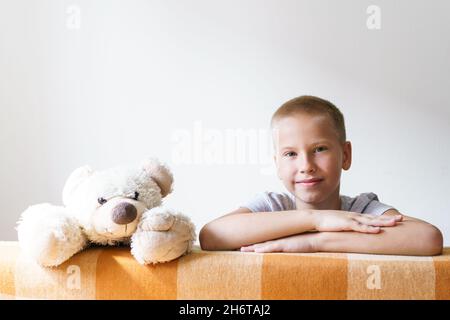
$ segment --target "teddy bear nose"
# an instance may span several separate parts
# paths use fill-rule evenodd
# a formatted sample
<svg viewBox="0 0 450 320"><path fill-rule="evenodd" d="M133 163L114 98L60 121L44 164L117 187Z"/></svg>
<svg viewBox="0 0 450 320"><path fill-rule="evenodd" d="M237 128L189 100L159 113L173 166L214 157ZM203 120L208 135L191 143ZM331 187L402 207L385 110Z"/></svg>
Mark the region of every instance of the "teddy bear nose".
<svg viewBox="0 0 450 320"><path fill-rule="evenodd" d="M126 202L122 202L115 206L112 211L112 219L114 223L122 225L127 224L133 221L134 221L137 216L137 210L135 206L131 204Z"/></svg>

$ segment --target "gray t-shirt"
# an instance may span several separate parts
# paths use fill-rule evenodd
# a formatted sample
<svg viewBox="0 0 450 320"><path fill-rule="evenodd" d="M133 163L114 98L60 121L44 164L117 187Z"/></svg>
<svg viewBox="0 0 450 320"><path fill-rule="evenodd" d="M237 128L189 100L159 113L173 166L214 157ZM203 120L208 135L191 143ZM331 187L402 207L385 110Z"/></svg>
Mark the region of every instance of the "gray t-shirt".
<svg viewBox="0 0 450 320"><path fill-rule="evenodd" d="M292 194L288 193L265 192L256 195L252 200L240 206L247 208L253 212L267 212L291 210L295 210L296 208L295 198ZM386 211L390 209L394 209L393 207L379 202L377 194L371 193L362 193L354 198L343 195L340 196L341 200L341 210L362 213L377 215L381 215Z"/></svg>

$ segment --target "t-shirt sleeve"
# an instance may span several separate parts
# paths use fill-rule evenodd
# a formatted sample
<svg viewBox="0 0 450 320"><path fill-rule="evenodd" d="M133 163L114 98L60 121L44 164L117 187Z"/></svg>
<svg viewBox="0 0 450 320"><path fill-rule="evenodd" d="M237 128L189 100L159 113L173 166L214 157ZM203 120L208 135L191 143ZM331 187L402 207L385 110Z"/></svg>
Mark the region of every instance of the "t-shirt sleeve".
<svg viewBox="0 0 450 320"><path fill-rule="evenodd" d="M289 195L284 193L269 192L265 192L256 195L249 201L240 206L247 208L253 212L270 212L290 210L295 210L295 202Z"/></svg>
<svg viewBox="0 0 450 320"><path fill-rule="evenodd" d="M376 200L372 200L374 201L371 201L364 212L365 213L373 214L378 216L383 214L387 211L391 209L395 209L395 208L391 206L380 202Z"/></svg>
<svg viewBox="0 0 450 320"><path fill-rule="evenodd" d="M247 208L253 212L271 212L272 210L271 206L268 200L268 196L266 191L265 193L261 193L254 196L248 201L240 206L241 207Z"/></svg>
<svg viewBox="0 0 450 320"><path fill-rule="evenodd" d="M354 206L360 208L357 208L356 212L371 214L379 216L385 213L388 210L395 208L391 206L380 202L377 195L373 193L364 193L359 196L355 202Z"/></svg>

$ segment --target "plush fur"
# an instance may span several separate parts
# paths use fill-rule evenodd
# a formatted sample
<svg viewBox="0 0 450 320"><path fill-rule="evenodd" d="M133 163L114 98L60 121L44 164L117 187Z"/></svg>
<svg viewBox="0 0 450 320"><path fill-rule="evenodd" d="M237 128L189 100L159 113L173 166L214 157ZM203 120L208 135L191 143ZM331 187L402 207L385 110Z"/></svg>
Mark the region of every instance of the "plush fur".
<svg viewBox="0 0 450 320"><path fill-rule="evenodd" d="M102 171L94 171L88 166L78 168L69 177L63 189L63 206L57 206L46 203L34 205L25 210L22 214L17 226L19 243L23 251L32 257L42 266L58 266L91 243L102 245L130 244L133 256L142 264L167 262L189 252L196 237L194 226L188 217L180 213L161 207L162 199L172 191L173 177L168 167L162 164L157 159L151 158L144 160L140 166L118 167Z"/></svg>

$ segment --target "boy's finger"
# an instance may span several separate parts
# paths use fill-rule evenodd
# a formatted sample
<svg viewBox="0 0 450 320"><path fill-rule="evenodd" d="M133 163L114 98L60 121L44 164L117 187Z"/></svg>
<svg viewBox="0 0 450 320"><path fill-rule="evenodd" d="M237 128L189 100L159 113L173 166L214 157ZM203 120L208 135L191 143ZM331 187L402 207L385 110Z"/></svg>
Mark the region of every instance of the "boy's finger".
<svg viewBox="0 0 450 320"><path fill-rule="evenodd" d="M391 216L389 215L382 215L378 216L373 214L359 214L358 217L363 218L368 218L372 220L390 220L401 221L402 219L402 215Z"/></svg>
<svg viewBox="0 0 450 320"><path fill-rule="evenodd" d="M270 244L262 245L255 248L255 252L260 253L270 252L274 252L279 251L276 244L272 243Z"/></svg>
<svg viewBox="0 0 450 320"><path fill-rule="evenodd" d="M376 226L371 226L363 224L357 221L354 221L353 225L352 223L352 230L355 231L365 233L378 233L380 232L380 228Z"/></svg>
<svg viewBox="0 0 450 320"><path fill-rule="evenodd" d="M253 252L254 250L254 246L252 245L248 246L244 246L240 248L240 251L243 252Z"/></svg>
<svg viewBox="0 0 450 320"><path fill-rule="evenodd" d="M376 217L383 220L387 220L394 219L396 221L400 221L404 218L403 217L401 214L393 216L389 215L384 215L378 216Z"/></svg>
<svg viewBox="0 0 450 320"><path fill-rule="evenodd" d="M375 226L386 227L396 226L397 224L398 223L394 220L388 220L382 221L384 220L377 220L379 221L375 221L369 225Z"/></svg>
<svg viewBox="0 0 450 320"><path fill-rule="evenodd" d="M382 216L378 216L377 218L383 220L388 220L393 219L395 220L402 219L402 215L390 216L380 215Z"/></svg>
<svg viewBox="0 0 450 320"><path fill-rule="evenodd" d="M394 226L396 225L396 221L394 218L390 219L369 219L359 218L358 221L367 225L374 226L385 227Z"/></svg>

